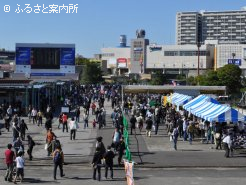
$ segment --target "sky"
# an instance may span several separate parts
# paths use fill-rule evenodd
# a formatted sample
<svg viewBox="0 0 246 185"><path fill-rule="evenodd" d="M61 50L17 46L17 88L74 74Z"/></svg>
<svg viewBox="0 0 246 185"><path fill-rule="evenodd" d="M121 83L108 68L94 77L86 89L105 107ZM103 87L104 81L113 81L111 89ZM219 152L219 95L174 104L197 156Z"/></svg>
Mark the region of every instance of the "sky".
<svg viewBox="0 0 246 185"><path fill-rule="evenodd" d="M119 36L123 34L127 36L127 43L130 44L130 40L136 37L135 33L137 29L145 29L146 33L146 38L150 39L150 43L165 44L175 44L175 29L176 13L184 11L198 11L202 10L211 11L234 10L239 10L246 5L246 0L0 0L0 48L4 48L8 50L15 50L15 43L72 43L76 45L76 53L88 58L100 53L101 47L115 47L119 45ZM70 12L66 13L66 6L70 7ZM60 7L60 12L54 14Z"/></svg>

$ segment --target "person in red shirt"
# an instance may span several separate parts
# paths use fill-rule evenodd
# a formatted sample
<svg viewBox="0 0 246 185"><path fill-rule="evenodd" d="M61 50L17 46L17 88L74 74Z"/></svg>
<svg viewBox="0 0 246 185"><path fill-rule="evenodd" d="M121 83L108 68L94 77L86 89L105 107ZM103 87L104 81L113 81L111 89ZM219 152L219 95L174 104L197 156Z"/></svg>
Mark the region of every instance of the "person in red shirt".
<svg viewBox="0 0 246 185"><path fill-rule="evenodd" d="M96 106L95 102L92 102L91 106L92 110L92 115L95 115Z"/></svg>
<svg viewBox="0 0 246 185"><path fill-rule="evenodd" d="M12 146L12 144L8 144L7 147L8 148L5 152L5 162L7 166L6 174L5 177L5 181L7 181L11 182L12 180L12 174L14 165L13 164L15 157L14 151L11 150Z"/></svg>
<svg viewBox="0 0 246 185"><path fill-rule="evenodd" d="M62 116L63 124L63 133L65 129L66 126L66 132L68 132L68 126L67 122L68 118L67 114L64 113Z"/></svg>

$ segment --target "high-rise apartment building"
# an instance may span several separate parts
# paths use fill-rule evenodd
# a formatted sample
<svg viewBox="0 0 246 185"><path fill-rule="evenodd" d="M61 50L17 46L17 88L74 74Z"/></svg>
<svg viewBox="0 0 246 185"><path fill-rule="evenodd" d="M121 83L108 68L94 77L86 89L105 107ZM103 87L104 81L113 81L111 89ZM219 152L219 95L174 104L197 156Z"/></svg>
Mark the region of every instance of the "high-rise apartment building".
<svg viewBox="0 0 246 185"><path fill-rule="evenodd" d="M217 40L221 43L246 43L246 10L239 10L237 11L228 11L206 12L207 11L201 12L178 12L176 18L176 42L178 45L195 44L199 38L201 43L207 40Z"/></svg>
<svg viewBox="0 0 246 185"><path fill-rule="evenodd" d="M202 20L202 16L200 13L196 12L178 12L176 16L176 43L179 45L186 45L188 44L193 45L197 43L197 41L201 41L202 35L201 36Z"/></svg>

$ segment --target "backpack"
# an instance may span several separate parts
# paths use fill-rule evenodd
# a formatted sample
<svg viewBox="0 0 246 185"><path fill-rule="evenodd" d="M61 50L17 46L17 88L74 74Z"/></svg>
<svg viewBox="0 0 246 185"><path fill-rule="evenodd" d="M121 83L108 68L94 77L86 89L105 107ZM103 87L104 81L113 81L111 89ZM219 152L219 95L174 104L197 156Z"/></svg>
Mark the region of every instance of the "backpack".
<svg viewBox="0 0 246 185"><path fill-rule="evenodd" d="M60 163L62 158L61 156L61 152L57 151L56 152L54 158L54 162L56 163Z"/></svg>

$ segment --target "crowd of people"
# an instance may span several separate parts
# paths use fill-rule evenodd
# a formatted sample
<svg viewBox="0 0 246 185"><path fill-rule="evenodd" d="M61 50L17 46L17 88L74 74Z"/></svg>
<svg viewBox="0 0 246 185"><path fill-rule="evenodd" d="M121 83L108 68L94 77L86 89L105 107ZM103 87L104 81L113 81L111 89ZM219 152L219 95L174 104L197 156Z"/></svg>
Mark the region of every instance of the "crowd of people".
<svg viewBox="0 0 246 185"><path fill-rule="evenodd" d="M103 137L97 137L95 151L92 161L93 172L92 179L101 181L101 168L105 167L105 178L108 179L108 172L110 169L110 177L114 179L114 159L117 155L117 160L118 166L121 166L124 153L126 149L123 133L124 128L123 119L124 115L128 119L129 123L130 135L136 134L136 128L141 134L144 130L146 137L150 138L154 135L158 135L160 125L164 125L166 134L169 136L174 150L178 150L178 141L182 140L192 145L194 138L198 138L204 144L208 143L215 144L215 149L226 149L225 157L228 157L236 142L240 147L245 139L246 128L243 123L239 123L230 129L226 123L211 123L197 118L182 109L178 111L170 104L162 105L161 100L161 94L121 94L121 86L117 85L86 85L84 86L78 86L60 97L61 106L70 107L65 111L61 111L58 117L58 123L57 127L53 127L54 119L54 109L48 105L46 111L41 111L29 105L27 122L9 105L9 107L0 107L0 115L4 120L4 125L7 132L12 131L12 142L8 144L5 154L7 168L5 178L6 181L12 181L16 183L19 176L22 182L24 175L24 165L25 143L28 147L27 152L30 162L33 158L32 150L35 146L35 142L30 134L26 135L29 130L29 124L39 127L43 127L43 122L46 131L45 142L45 148L47 151L47 155L52 157L54 166L53 173L54 180L56 180L57 169L59 166L61 178L64 174L63 165L65 161L62 146L57 135L54 130L62 128L62 132L70 132L70 140L76 141L77 130L81 127L79 123L83 123L82 129L88 129L88 127L95 129L102 129L105 127L112 127L112 141L105 146L103 142ZM105 101L110 103L112 109L106 112ZM16 170L16 175L12 178L14 166ZM111 119L106 121L108 113ZM113 125L106 125L111 121Z"/></svg>

